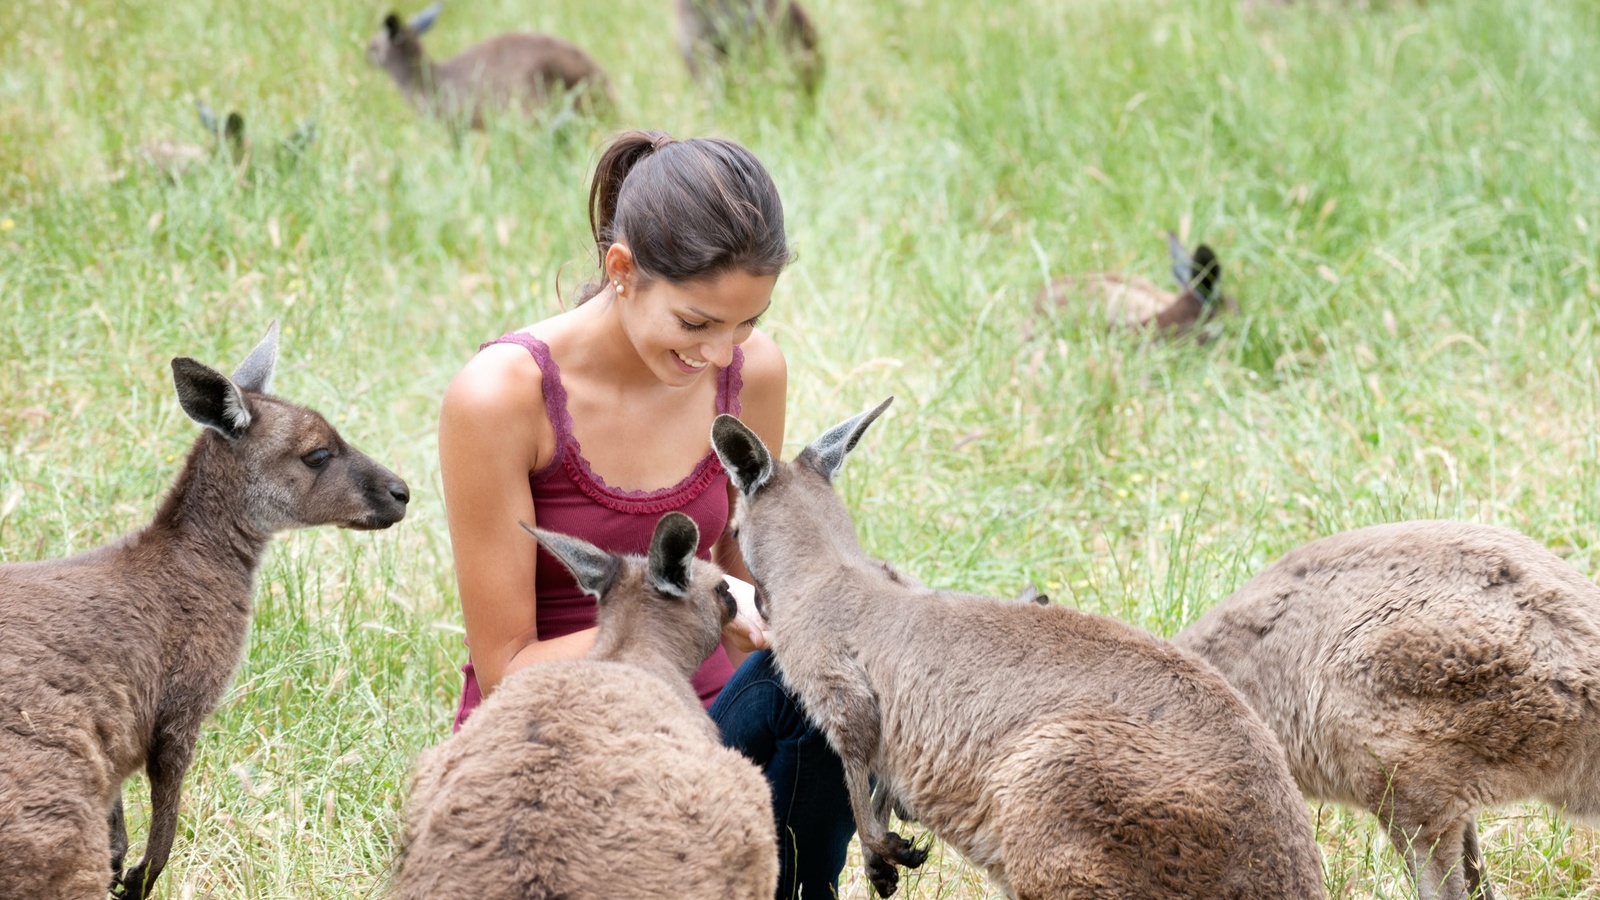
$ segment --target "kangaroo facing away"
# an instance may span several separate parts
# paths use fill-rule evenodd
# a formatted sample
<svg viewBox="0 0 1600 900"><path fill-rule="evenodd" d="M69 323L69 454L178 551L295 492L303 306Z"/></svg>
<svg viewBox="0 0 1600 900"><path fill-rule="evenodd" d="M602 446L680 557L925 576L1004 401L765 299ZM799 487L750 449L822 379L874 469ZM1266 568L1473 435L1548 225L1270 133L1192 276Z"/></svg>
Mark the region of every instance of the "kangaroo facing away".
<svg viewBox="0 0 1600 900"><path fill-rule="evenodd" d="M1191 256L1174 233L1168 232L1168 241L1176 292L1161 289L1147 279L1118 272L1100 272L1062 276L1050 282L1035 296L1035 309L1085 300L1103 305L1108 328L1154 332L1157 336L1174 337L1195 333L1199 343L1208 342L1214 335L1204 327L1220 314L1236 312L1237 302L1220 291L1222 267L1215 253L1208 245L1200 244Z"/></svg>
<svg viewBox="0 0 1600 900"><path fill-rule="evenodd" d="M1327 537L1290 551L1180 633L1175 642L1207 658L1246 698L1278 735L1294 777L1307 796L1373 811L1406 861L1425 900L1493 897L1474 824L1482 807L1536 798L1594 824L1600 816L1600 588L1536 542L1512 530L1463 522L1417 521L1363 528Z"/></svg>
<svg viewBox="0 0 1600 900"><path fill-rule="evenodd" d="M514 108L526 113L546 105L558 90L573 95L577 108L595 113L610 104L610 83L598 63L580 48L556 36L534 32L512 32L496 35L439 64L428 59L420 36L434 26L442 7L437 2L406 22L392 12L385 17L382 30L371 39L366 53L369 64L385 70L420 111L479 129L484 128L486 112Z"/></svg>
<svg viewBox="0 0 1600 900"><path fill-rule="evenodd" d="M740 493L733 524L746 562L766 596L772 649L781 673L841 757L869 880L882 897L895 893L899 866L920 866L926 853L887 829L888 814L896 805L980 867L1010 898L1316 898L1326 896L1310 819L1272 735L1210 666L1164 641L1106 616L916 586L864 553L833 480L865 430L889 402L831 429L789 463L778 463L754 433L730 415L714 420L711 443ZM869 797L869 776L876 776L881 791Z"/></svg>
<svg viewBox="0 0 1600 900"><path fill-rule="evenodd" d="M723 627L738 617L746 626L760 622L752 591L732 592L716 564L694 558L700 534L692 518L673 511L658 521L647 557L613 555L571 536L529 528L546 550L570 570L580 587L597 598L598 636L586 659L530 665L509 676L449 741L419 757L406 814L406 835L391 900L595 898L770 899L777 886L777 846L769 788L755 765L723 744L689 683L693 671L716 647Z"/></svg>
<svg viewBox="0 0 1600 900"><path fill-rule="evenodd" d="M102 547L68 558L0 566L0 861L0 896L36 900L105 900L109 874L120 897L146 898L168 859L176 830L181 785L203 720L213 710L240 660L251 614L254 576L274 532L322 524L365 530L386 528L403 518L409 497L405 482L351 446L316 412L267 394L276 356L276 322L230 378L188 357L171 361L180 406L205 429L188 454L183 470L149 525ZM149 778L153 808L143 861L122 872L126 843L119 796L123 781L142 767Z"/></svg>
<svg viewBox="0 0 1600 900"><path fill-rule="evenodd" d="M823 64L816 29L809 15L798 0L675 0L679 49L693 78L703 80L720 64L761 61L769 49L780 49L807 95L815 95L822 73ZM776 47L764 46L775 41Z"/></svg>

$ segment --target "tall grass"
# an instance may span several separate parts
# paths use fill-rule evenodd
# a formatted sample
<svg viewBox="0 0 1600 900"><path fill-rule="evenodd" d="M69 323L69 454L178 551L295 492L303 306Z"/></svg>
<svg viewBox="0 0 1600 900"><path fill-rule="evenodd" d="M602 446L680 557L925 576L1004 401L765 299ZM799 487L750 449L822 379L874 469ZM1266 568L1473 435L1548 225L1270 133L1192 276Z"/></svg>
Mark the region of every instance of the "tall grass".
<svg viewBox="0 0 1600 900"><path fill-rule="evenodd" d="M557 130L513 121L462 140L414 114L360 51L386 9L268 0L132 4L110 0L12 0L0 43L0 562L70 554L144 522L196 431L174 404L166 359L181 354L228 366L278 317L285 327L277 390L323 410L347 436L411 481L413 513L383 534L303 533L279 541L263 574L250 649L229 696L203 732L165 896L362 898L380 893L410 759L446 735L464 650L435 463L434 422L443 385L481 341L549 314L590 274L585 181L606 130L625 125L734 137L753 147L778 179L798 253L766 321L790 360L790 448L891 392L899 398L842 481L867 545L932 584L1008 594L1035 580L1058 600L1170 635L1287 548L1332 531L1409 517L1452 516L1519 527L1590 575L1600 566L1600 387L1595 320L1600 300L1600 6L1581 0L1496 0L1244 9L1227 0L1012 0L979 4L813 0L828 68L815 112L776 81L713 97L691 85L672 45L670 3L482 0L449 6L427 43L444 56L498 30L537 27L575 40L608 67L620 99L615 121ZM1214 345L1147 346L1103 332L1084 310L1034 310L1031 297L1049 275L1112 268L1163 280L1166 228L1217 247L1242 312ZM1594 897L1595 839L1537 807L1502 810L1482 823L1491 872L1509 897ZM219 166L170 184L125 159L143 140L206 140L192 113L195 99L242 112L259 147L315 117L319 137L302 164L240 179ZM1368 816L1315 809L1335 897L1408 897L1405 873ZM942 854L901 888L906 897L994 897L953 854ZM868 896L856 866L846 896Z"/></svg>

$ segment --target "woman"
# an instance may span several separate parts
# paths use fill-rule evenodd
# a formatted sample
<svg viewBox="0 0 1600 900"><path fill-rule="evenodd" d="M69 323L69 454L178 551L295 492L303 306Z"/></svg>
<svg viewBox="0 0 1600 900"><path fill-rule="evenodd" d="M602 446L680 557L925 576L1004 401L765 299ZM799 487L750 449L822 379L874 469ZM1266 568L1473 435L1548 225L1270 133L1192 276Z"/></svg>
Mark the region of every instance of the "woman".
<svg viewBox="0 0 1600 900"><path fill-rule="evenodd" d="M659 515L676 508L696 519L702 538L701 550L733 575L748 578L735 541L725 532L733 491L709 444L710 422L722 411L737 415L772 448L783 445L786 364L775 342L755 328L789 255L778 191L758 159L736 143L712 139L674 140L661 133L633 131L616 137L598 163L590 194L590 217L602 278L582 289L576 307L484 345L448 386L441 411L439 441L444 496L470 655L456 728L506 676L529 663L582 657L594 643L595 606L560 565L528 541L517 520L577 536L617 553L645 553ZM780 852L779 897L832 898L853 826L839 761L784 688L760 634L725 634L723 645L695 674L694 685L728 743L763 767L772 789Z"/></svg>

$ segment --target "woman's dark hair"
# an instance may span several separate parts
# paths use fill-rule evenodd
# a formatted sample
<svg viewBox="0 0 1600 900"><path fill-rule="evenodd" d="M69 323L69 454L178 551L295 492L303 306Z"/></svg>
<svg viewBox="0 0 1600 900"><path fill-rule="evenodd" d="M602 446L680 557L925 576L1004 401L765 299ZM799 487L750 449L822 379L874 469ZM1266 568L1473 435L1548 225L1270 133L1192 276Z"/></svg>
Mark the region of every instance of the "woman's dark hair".
<svg viewBox="0 0 1600 900"><path fill-rule="evenodd" d="M782 204L770 175L750 151L735 142L710 137L679 141L662 132L632 130L619 134L601 155L591 187L588 212L601 270L599 281L583 285L577 298L580 304L604 288L606 252L615 241L626 241L643 284L661 278L675 283L713 278L734 270L759 275L777 275L792 258L786 241Z"/></svg>

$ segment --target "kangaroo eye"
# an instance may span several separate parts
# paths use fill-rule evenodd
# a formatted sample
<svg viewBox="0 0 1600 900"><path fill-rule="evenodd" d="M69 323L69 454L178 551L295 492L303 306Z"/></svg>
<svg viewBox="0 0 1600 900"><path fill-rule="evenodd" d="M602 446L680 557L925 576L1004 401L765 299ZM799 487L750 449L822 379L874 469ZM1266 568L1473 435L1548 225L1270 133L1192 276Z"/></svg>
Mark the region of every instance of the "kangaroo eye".
<svg viewBox="0 0 1600 900"><path fill-rule="evenodd" d="M332 453L326 449L319 448L308 453L301 457L304 464L313 469L321 469L332 457Z"/></svg>

